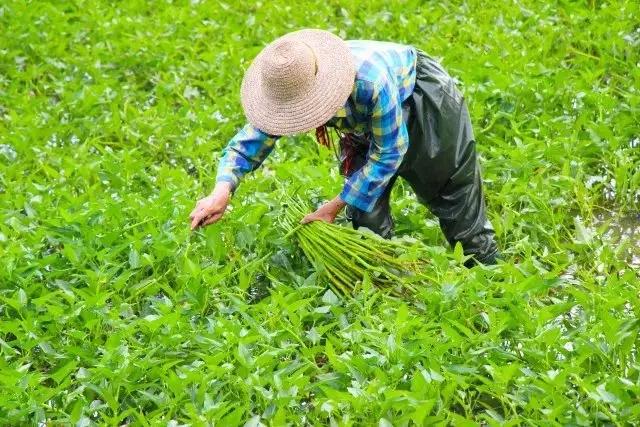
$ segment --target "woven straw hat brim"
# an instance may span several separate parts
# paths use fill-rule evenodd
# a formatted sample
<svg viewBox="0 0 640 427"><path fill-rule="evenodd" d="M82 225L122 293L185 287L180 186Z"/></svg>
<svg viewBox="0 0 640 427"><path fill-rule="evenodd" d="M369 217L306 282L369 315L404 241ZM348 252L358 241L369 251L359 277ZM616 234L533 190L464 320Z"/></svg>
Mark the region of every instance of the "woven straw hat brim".
<svg viewBox="0 0 640 427"><path fill-rule="evenodd" d="M355 79L355 67L350 49L345 41L327 31L311 29L306 29L287 34L280 39L292 38L302 41L314 51L317 63L317 72L313 83L306 92L293 99L282 102L276 102L266 96L262 87L261 70L262 57L264 50L255 58L245 74L241 89L241 102L248 121L254 126L267 134L276 135L289 135L309 131L325 124L345 103L352 92Z"/></svg>

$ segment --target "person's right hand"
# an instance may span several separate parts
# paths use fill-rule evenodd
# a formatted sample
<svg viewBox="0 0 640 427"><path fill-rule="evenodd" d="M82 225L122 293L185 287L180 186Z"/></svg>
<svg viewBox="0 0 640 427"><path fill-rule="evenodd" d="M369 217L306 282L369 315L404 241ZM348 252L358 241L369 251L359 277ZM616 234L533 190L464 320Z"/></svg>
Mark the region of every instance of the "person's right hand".
<svg viewBox="0 0 640 427"><path fill-rule="evenodd" d="M222 181L221 183L217 184L211 195L199 200L190 215L191 225L191 231L201 226L206 226L217 222L223 215L228 205L231 195L231 184Z"/></svg>

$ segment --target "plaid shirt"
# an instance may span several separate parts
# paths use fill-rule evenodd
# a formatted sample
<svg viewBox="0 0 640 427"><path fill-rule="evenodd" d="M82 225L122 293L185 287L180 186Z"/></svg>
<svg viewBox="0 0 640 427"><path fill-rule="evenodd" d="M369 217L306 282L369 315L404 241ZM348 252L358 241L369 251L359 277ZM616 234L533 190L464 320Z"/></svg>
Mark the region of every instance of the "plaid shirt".
<svg viewBox="0 0 640 427"><path fill-rule="evenodd" d="M415 82L416 51L413 47L384 42L358 41L348 41L356 66L356 77L353 91L346 103L327 124L342 131L370 136L370 145L366 164L347 179L339 197L346 203L364 211L371 212L390 180L397 172L409 143L408 133L402 111L402 102L411 95ZM273 149L276 139L248 124L231 139L218 166L217 182L230 182L234 189L245 174L258 168Z"/></svg>

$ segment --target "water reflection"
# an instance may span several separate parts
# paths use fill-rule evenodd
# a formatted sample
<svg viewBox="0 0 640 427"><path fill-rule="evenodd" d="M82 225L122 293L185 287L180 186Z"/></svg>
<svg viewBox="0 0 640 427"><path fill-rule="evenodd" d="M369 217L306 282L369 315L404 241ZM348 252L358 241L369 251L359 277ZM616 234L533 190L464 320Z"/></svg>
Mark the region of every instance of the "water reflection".
<svg viewBox="0 0 640 427"><path fill-rule="evenodd" d="M635 269L640 269L640 212L623 215L608 211L603 211L596 214L592 228L594 231L604 229L605 230L600 236L603 242L611 245L614 247L626 246L625 256L626 256L630 266Z"/></svg>

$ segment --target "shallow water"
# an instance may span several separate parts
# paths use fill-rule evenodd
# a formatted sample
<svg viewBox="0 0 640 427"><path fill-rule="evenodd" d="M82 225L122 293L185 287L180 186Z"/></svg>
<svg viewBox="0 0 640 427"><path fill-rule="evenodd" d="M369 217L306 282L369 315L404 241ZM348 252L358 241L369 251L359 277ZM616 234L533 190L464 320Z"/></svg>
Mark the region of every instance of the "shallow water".
<svg viewBox="0 0 640 427"><path fill-rule="evenodd" d="M254 279L249 288L247 289L246 300L249 304L255 304L259 302L263 299L269 296L271 292L271 284L268 278L262 274L258 274Z"/></svg>
<svg viewBox="0 0 640 427"><path fill-rule="evenodd" d="M599 233L603 242L618 247L624 245L628 245L625 253L629 266L635 269L640 269L640 212L636 212L622 215L613 212L603 211L596 214L594 222L590 228L595 233L605 227L605 232Z"/></svg>

